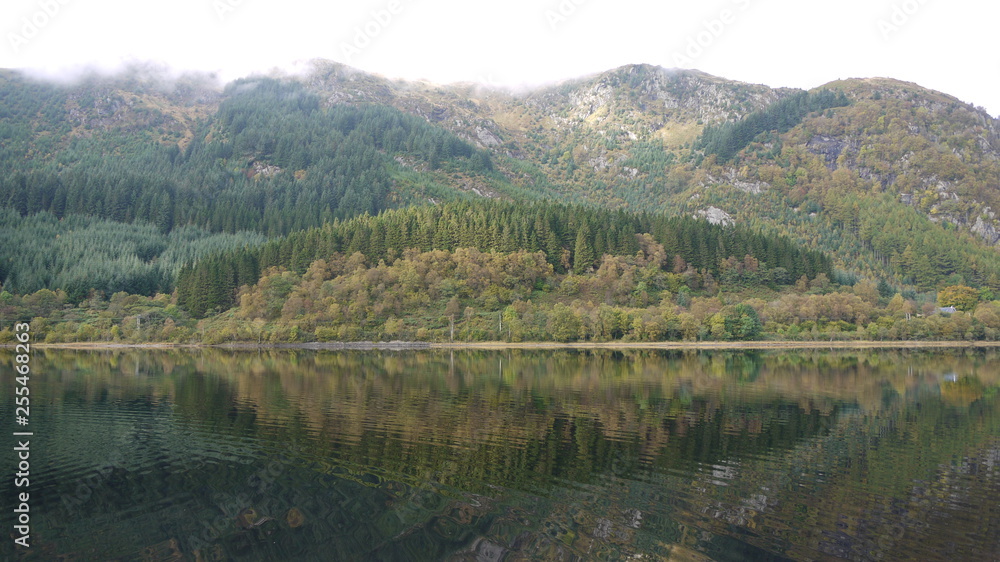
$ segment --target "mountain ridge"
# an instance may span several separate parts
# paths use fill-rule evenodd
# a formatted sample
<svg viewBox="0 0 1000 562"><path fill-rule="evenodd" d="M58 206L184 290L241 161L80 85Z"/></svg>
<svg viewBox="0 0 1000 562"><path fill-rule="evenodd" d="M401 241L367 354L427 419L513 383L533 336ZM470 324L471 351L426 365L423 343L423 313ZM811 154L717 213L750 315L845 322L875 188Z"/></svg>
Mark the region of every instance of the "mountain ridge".
<svg viewBox="0 0 1000 562"><path fill-rule="evenodd" d="M908 206L921 216L917 236L943 237L965 232L993 246L1000 241L1000 120L952 96L905 81L882 77L838 79L808 91L811 95L830 90L844 93L851 105L804 114L784 132L765 131L741 141L732 161L720 161L701 144L707 128L725 128L802 97L807 91L728 80L699 71L633 64L530 89L514 91L466 83L444 85L389 79L331 61L315 60L306 74L249 77L240 82L248 87L269 80L300 85L324 106L388 106L442 128L495 157L496 179L439 176L469 195L495 197L539 197L617 208L665 211L672 214L725 216L748 225L791 234L800 241L836 254L839 267L864 276L889 275L907 283L906 268L896 263L906 250L897 243L880 245L870 233L887 225L862 225L861 208L880 205L873 198L893 197L884 204L903 213ZM91 77L76 85L56 88L50 98L60 102L26 120L22 159L59 160L79 138L109 138L100 157L113 157L118 137L187 150L193 142L215 142L203 128L235 90L215 91L205 79L189 78L173 87L145 69L110 78ZM250 176L280 172L270 155L246 153ZM407 156L395 156L400 167L420 173L433 167ZM844 242L817 241L814 232L817 221ZM18 74L5 70L0 81L26 80ZM813 219L790 215L787 209L808 211ZM16 141L5 143L5 149L18 150ZM18 121L9 108L5 122Z"/></svg>

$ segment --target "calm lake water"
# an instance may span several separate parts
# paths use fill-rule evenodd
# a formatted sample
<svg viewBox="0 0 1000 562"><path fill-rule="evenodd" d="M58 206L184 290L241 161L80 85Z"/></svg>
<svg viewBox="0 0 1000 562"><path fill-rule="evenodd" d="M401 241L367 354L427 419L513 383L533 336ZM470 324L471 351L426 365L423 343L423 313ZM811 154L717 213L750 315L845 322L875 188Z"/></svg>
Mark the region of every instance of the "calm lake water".
<svg viewBox="0 0 1000 562"><path fill-rule="evenodd" d="M0 558L34 560L659 560L999 560L1000 547L1000 354L981 351L842 351L740 352L594 351L235 352L189 351L35 351L31 387L31 550L16 550L10 538L15 454L5 446L0 502L4 535ZM14 428L10 352L2 351L4 427Z"/></svg>

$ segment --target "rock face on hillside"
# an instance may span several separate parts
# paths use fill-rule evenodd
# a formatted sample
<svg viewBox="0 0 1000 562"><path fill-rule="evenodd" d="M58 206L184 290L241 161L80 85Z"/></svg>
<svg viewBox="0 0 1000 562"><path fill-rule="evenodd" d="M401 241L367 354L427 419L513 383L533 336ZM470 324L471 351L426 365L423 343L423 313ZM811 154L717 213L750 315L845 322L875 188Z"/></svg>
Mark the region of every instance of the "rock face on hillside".
<svg viewBox="0 0 1000 562"><path fill-rule="evenodd" d="M816 135L805 145L809 151L822 156L828 168L832 170L837 168L837 161L841 154L848 145L847 141L833 137Z"/></svg>
<svg viewBox="0 0 1000 562"><path fill-rule="evenodd" d="M737 120L793 92L789 89L777 89L721 79L698 71L665 69L648 65L632 65L520 94L468 84L438 85L422 82L413 83L395 82L363 73L335 63L317 62L306 83L322 93L329 103L377 103L391 105L449 129L470 142L520 160L548 153L542 166L556 168L583 167L608 181L637 178L639 169L625 165L632 144L653 141L678 148L693 141L706 124Z"/></svg>
<svg viewBox="0 0 1000 562"><path fill-rule="evenodd" d="M595 116L613 118L613 113L601 110L607 108L632 112L631 118L653 115L672 120L698 120L709 123L738 119L781 98L784 92L767 87L723 80L697 71L671 70L645 65L631 65L603 73L592 78L573 82L536 94L555 108L562 109L569 108L570 117L583 121ZM568 94L559 95L568 88Z"/></svg>
<svg viewBox="0 0 1000 562"><path fill-rule="evenodd" d="M981 216L977 218L974 224L971 228L971 231L986 241L991 244L997 244L1000 240L1000 232L995 224L995 213L988 211L988 219L986 220Z"/></svg>
<svg viewBox="0 0 1000 562"><path fill-rule="evenodd" d="M705 219L712 224L727 226L734 223L733 217L723 210L713 206L711 206L706 209L698 211L695 215Z"/></svg>

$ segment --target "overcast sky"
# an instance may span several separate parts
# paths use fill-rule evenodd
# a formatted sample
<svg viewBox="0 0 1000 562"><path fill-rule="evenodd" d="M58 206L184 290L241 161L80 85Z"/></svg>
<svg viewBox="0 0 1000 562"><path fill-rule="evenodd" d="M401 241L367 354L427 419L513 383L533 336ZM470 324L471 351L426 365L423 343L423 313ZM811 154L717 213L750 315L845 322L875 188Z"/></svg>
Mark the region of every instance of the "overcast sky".
<svg viewBox="0 0 1000 562"><path fill-rule="evenodd" d="M287 69L313 58L328 58L392 78L425 79L435 82L476 81L512 86L541 84L597 72L634 62L697 69L722 77L773 86L811 88L839 78L885 76L915 82L1000 114L1000 52L995 41L1000 3L968 0L728 0L639 2L634 0L377 0L310 2L300 0L173 0L166 2L125 0L4 0L0 6L0 67L41 69L59 75L86 63L109 69L133 60L162 62L175 69L215 71L226 80L277 67Z"/></svg>

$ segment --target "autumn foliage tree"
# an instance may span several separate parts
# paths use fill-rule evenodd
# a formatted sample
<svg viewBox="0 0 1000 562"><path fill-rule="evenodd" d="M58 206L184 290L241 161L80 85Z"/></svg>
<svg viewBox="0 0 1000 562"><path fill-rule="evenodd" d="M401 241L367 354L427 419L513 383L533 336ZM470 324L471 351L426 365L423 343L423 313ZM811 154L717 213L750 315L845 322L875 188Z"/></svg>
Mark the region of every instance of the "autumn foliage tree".
<svg viewBox="0 0 1000 562"><path fill-rule="evenodd" d="M960 285L952 285L944 288L938 292L938 302L939 306L944 307L952 306L959 310L968 312L974 310L979 299L979 291L971 287Z"/></svg>

